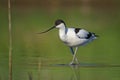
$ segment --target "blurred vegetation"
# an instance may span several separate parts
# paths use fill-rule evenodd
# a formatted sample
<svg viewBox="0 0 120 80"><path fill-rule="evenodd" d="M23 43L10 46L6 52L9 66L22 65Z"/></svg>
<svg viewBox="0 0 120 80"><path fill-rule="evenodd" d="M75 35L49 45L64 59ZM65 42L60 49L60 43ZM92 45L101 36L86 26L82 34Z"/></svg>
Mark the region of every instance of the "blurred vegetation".
<svg viewBox="0 0 120 80"><path fill-rule="evenodd" d="M43 64L47 63L51 64L56 63L69 63L69 62L72 58L72 57L69 50L59 39L58 34L58 30L54 30L48 33L41 35L36 34L36 33L44 30L54 25L54 21L59 18L63 19L66 23L68 27L79 27L84 28L90 31L94 32L100 36L98 39L91 43L87 45L82 47L78 50L77 56L81 62L95 63L120 64L120 53L120 47L119 43L120 39L119 33L120 35L120 14L119 3L120 1L116 0L54 0L56 1L48 0L41 0L43 1L37 0L12 0L12 25L13 47L13 72L14 80L18 80L22 79L19 77L24 77L24 79L26 79L24 71L27 70L33 70L40 59L41 63ZM0 76L1 80L7 80L8 78L8 44L8 22L7 15L8 17L7 10L7 0L1 0L0 3L0 57ZM103 74L102 73L98 76L99 75L95 75L98 77ZM54 70L52 74L55 74ZM114 75L109 73L110 74L109 76ZM120 79L117 75L118 80ZM109 72L104 72L107 73Z"/></svg>

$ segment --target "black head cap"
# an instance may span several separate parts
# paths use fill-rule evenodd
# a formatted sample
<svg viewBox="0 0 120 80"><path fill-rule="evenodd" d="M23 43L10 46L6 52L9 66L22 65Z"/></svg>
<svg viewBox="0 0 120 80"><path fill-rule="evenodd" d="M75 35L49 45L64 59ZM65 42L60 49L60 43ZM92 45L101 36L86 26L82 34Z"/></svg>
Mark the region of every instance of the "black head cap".
<svg viewBox="0 0 120 80"><path fill-rule="evenodd" d="M55 21L55 26L60 25L58 24L64 23L65 25L65 22L61 19L59 19Z"/></svg>

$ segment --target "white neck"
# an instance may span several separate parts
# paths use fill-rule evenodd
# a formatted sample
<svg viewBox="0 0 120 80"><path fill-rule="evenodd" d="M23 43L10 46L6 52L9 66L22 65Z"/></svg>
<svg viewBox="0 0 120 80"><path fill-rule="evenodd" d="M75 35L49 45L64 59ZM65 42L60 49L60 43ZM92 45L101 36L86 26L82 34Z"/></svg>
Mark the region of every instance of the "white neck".
<svg viewBox="0 0 120 80"><path fill-rule="evenodd" d="M66 29L65 25L61 25L61 27L59 29L59 36L62 41L65 41L66 37L67 27Z"/></svg>

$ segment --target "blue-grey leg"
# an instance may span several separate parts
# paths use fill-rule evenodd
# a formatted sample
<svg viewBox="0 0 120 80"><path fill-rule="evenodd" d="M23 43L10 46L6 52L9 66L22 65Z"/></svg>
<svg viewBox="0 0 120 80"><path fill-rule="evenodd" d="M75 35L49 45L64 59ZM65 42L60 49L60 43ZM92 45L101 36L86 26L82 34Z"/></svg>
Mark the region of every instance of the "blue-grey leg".
<svg viewBox="0 0 120 80"><path fill-rule="evenodd" d="M75 48L75 52L71 46L70 49L73 56L73 59L71 63L69 64L73 64L75 60L77 64L79 63L77 57L76 58L76 53L78 49L78 47Z"/></svg>
<svg viewBox="0 0 120 80"><path fill-rule="evenodd" d="M70 47L70 52L71 50L72 55L74 55L74 51L72 47Z"/></svg>

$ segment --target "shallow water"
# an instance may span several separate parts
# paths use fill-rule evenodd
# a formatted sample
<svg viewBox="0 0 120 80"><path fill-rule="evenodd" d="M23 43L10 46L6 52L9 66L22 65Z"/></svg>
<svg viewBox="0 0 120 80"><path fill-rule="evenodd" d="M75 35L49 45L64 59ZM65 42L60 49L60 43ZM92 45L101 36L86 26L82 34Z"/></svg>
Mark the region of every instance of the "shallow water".
<svg viewBox="0 0 120 80"><path fill-rule="evenodd" d="M46 62L43 58L42 61L39 57L39 59L35 58L37 59L32 59L32 61L24 62L15 64L14 66L13 75L14 80L21 80L22 77L25 80L102 80L100 79L105 80L119 80L120 78L120 65L118 64L113 64L97 63L92 63L80 62L80 64L75 64L71 65L69 64L57 63L57 60L56 63L49 63L53 60L47 60L50 62Z"/></svg>
<svg viewBox="0 0 120 80"><path fill-rule="evenodd" d="M120 78L119 73L120 73L119 69L120 71L120 65L107 65L103 64L105 65L98 64L100 65L96 64L89 64L91 63L87 64L73 65L64 64L60 65L62 64L57 64L57 66L52 66L52 68L48 70L48 74L50 72L52 79L53 80L57 80L55 79L59 80L63 79L64 80L102 80L100 79L105 80L111 80L116 79L114 80L119 80ZM51 73L54 72L56 73ZM44 73L44 70L43 71Z"/></svg>

